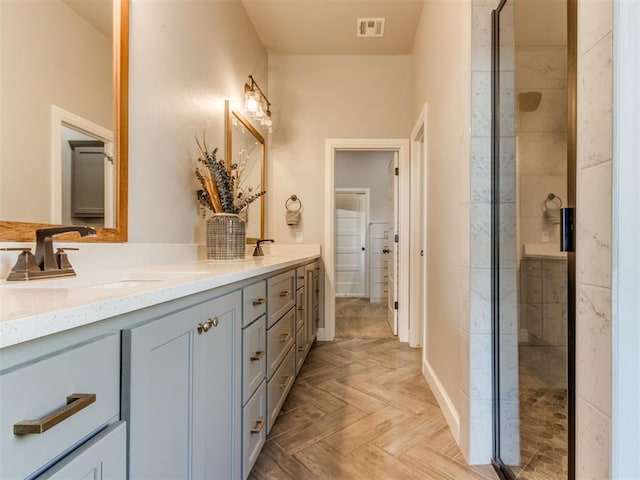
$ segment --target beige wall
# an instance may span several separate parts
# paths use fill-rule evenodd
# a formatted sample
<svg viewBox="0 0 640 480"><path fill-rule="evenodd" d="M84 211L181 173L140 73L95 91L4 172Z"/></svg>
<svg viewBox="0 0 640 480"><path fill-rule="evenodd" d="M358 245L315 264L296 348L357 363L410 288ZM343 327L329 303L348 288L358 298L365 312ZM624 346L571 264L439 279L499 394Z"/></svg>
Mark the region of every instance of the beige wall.
<svg viewBox="0 0 640 480"><path fill-rule="evenodd" d="M0 219L49 223L51 219L51 181L50 124L52 104L112 130L112 68L111 41L59 0L37 1L1 0L0 5L0 69L1 77L0 84L2 139L0 146Z"/></svg>
<svg viewBox="0 0 640 480"><path fill-rule="evenodd" d="M269 98L273 105L275 128L270 140L268 171L267 228L268 236L281 243L294 243L297 231L302 231L305 243L323 244L325 227L324 213L325 179L325 138L407 138L410 132L410 56L269 56ZM295 228L286 226L284 205L287 198L295 192L304 204L301 223Z"/></svg>
<svg viewBox="0 0 640 480"><path fill-rule="evenodd" d="M267 57L239 0L215 1L197 0L188 2L131 0L130 71L130 107L129 184L129 238L130 242L204 243L203 225L198 215L192 161L196 156L197 149L194 139L205 131L209 147L219 146L219 155L224 155L224 101L226 97L238 106L242 106L244 83L250 73L263 87L267 88Z"/></svg>
<svg viewBox="0 0 640 480"><path fill-rule="evenodd" d="M456 415L462 412L461 378L468 377L467 366L461 363L461 353L465 342L469 300L469 190L470 168L470 88L471 62L470 58L471 6L469 1L444 2L440 1L425 1L412 53L412 100L411 119L416 120L425 102L428 102L428 124L426 138L428 146L427 188L428 222L427 260L428 270L427 361L454 406Z"/></svg>

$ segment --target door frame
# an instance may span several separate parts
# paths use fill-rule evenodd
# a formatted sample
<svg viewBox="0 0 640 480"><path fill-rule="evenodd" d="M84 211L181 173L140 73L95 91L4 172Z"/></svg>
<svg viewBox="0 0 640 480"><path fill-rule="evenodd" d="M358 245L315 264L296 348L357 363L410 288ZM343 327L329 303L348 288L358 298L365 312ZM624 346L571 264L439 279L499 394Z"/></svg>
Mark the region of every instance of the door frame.
<svg viewBox="0 0 640 480"><path fill-rule="evenodd" d="M335 336L335 248L334 244L335 236L334 230L335 218L334 209L335 175L335 155L337 151L397 151L399 159L399 239L409 245L409 205L410 199L409 178L409 139L397 139L330 138L325 140L325 200L324 219L325 227L323 259L325 275L325 291L324 328L318 329L318 341L332 341ZM398 332L399 341L408 342L409 294L409 248L400 249L398 269L399 271L398 286L399 297L398 320L399 325Z"/></svg>
<svg viewBox="0 0 640 480"><path fill-rule="evenodd" d="M370 220L370 188L350 187L336 187L333 194L363 194L365 199L364 218L364 230L362 234L364 238L363 243L365 247L364 262L364 276L363 281L365 282L364 291L364 298L369 298L370 291L369 286L370 269L369 260L369 238L368 231ZM335 251L334 253L334 262L335 260ZM334 230L334 236L336 233Z"/></svg>
<svg viewBox="0 0 640 480"><path fill-rule="evenodd" d="M63 127L70 128L90 136L105 143L105 149L113 158L114 132L91 121L55 105L51 105L50 118L51 172L52 176L51 191L51 224L62 224L62 143L61 139ZM105 228L115 228L115 176L112 172L105 176L105 213L104 222Z"/></svg>
<svg viewBox="0 0 640 480"><path fill-rule="evenodd" d="M427 128L428 104L425 103L412 130L411 139L410 167L412 200L410 211L411 219L410 265L419 265L419 268L410 268L410 303L409 346L414 347L422 347L423 365L427 363L427 303L428 299L427 276L427 266L428 262L427 251L427 189L428 161ZM422 250L425 255L420 255Z"/></svg>

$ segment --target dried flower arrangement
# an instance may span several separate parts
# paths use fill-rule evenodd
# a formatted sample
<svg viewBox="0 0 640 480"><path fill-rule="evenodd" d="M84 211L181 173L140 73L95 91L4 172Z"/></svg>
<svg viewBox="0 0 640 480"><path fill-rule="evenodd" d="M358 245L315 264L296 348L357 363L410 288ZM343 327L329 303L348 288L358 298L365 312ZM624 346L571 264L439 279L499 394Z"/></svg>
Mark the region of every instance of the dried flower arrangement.
<svg viewBox="0 0 640 480"><path fill-rule="evenodd" d="M253 193L251 188L247 188L246 194L244 189L239 187L241 173L236 164L231 164L228 170L224 160L217 160L218 147L209 152L205 141L204 134L202 144L195 138L201 154L196 161L195 174L202 188L196 191L202 217L204 218L207 209L215 213L240 214L244 212L251 203L266 193L265 190Z"/></svg>

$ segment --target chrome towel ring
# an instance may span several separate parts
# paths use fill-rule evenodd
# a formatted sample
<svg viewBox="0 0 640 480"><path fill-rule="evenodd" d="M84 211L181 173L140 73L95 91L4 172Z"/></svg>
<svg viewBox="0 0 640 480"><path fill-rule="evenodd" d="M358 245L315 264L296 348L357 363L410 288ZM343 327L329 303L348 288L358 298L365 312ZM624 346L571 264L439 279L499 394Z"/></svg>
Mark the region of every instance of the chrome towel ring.
<svg viewBox="0 0 640 480"><path fill-rule="evenodd" d="M545 211L555 210L559 210L562 208L563 204L562 198L553 193L549 193L544 201L544 205Z"/></svg>

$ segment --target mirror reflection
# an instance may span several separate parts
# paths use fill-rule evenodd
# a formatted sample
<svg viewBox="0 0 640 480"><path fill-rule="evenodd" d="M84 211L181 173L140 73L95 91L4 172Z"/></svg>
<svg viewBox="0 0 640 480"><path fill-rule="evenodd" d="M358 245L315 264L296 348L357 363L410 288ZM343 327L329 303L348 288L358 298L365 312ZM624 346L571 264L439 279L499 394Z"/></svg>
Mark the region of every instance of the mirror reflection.
<svg viewBox="0 0 640 480"><path fill-rule="evenodd" d="M266 189L265 180L265 142L264 138L245 116L236 110L230 109L228 101L226 105L227 125L227 165L236 164L238 168L240 181L239 186L245 197ZM246 222L246 230L247 240L253 242L257 239L264 237L264 195L248 205L246 210L241 213Z"/></svg>
<svg viewBox="0 0 640 480"><path fill-rule="evenodd" d="M0 120L2 127L2 141L0 145L0 219L6 225L15 222L50 224L90 225L112 229L119 225L117 211L119 163L117 136L114 80L120 73L114 71L114 46L119 46L119 15L126 12L126 7L117 0L1 0L0 5L1 68L3 76L0 86ZM18 240L22 238L7 238L3 229L3 240ZM117 31L114 37L114 17Z"/></svg>

